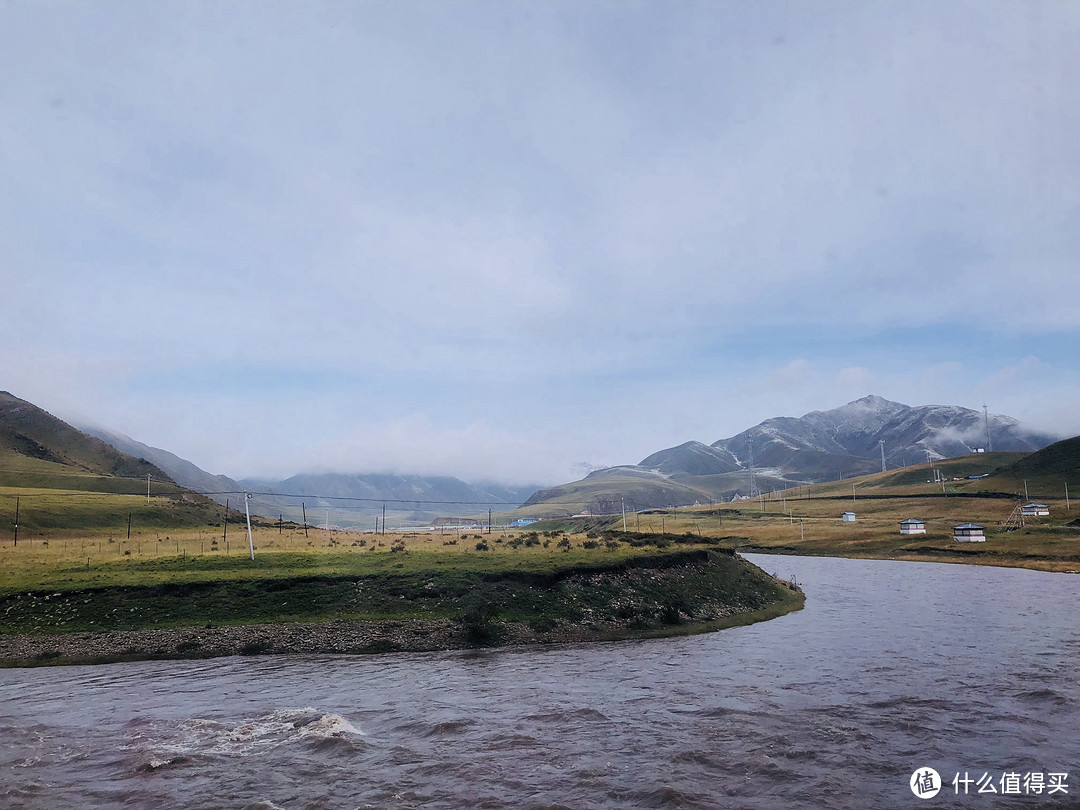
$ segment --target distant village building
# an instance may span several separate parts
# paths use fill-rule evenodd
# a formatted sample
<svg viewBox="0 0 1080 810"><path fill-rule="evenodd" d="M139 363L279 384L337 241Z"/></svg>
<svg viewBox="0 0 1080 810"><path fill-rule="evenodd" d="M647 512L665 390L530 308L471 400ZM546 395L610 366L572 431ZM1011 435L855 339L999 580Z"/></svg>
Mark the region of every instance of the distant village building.
<svg viewBox="0 0 1080 810"><path fill-rule="evenodd" d="M953 527L953 535L955 541L964 542L985 542L984 527L980 525L971 523L967 523Z"/></svg>
<svg viewBox="0 0 1080 810"><path fill-rule="evenodd" d="M845 512L842 516L843 522L856 522L856 514L852 512Z"/></svg>
<svg viewBox="0 0 1080 810"><path fill-rule="evenodd" d="M475 518L453 517L439 517L433 524L435 528L453 528L476 529L480 528L480 524Z"/></svg>
<svg viewBox="0 0 1080 810"><path fill-rule="evenodd" d="M925 522L917 519L907 519L899 523L900 535L926 534Z"/></svg>
<svg viewBox="0 0 1080 810"><path fill-rule="evenodd" d="M530 525L539 521L535 518L521 518L516 520L509 524L512 527L522 527Z"/></svg>
<svg viewBox="0 0 1080 810"><path fill-rule="evenodd" d="M1047 505L1036 503L1029 503L1021 506L1021 513L1024 517L1049 516L1049 508Z"/></svg>

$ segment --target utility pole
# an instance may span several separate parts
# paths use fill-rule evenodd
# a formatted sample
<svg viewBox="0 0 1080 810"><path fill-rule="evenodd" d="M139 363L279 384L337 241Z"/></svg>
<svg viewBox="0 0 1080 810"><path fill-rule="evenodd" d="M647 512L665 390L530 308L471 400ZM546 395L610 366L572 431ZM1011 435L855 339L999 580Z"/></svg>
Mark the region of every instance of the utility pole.
<svg viewBox="0 0 1080 810"><path fill-rule="evenodd" d="M226 502L224 515L223 522L223 543L227 543L227 525L228 519L229 499L227 498Z"/></svg>
<svg viewBox="0 0 1080 810"><path fill-rule="evenodd" d="M151 476L149 473L147 476L147 502L149 505L151 496L150 493L151 480Z"/></svg>
<svg viewBox="0 0 1080 810"><path fill-rule="evenodd" d="M302 507L304 527L305 535L305 539L309 538L308 537L308 525L306 517L306 503L302 501Z"/></svg>
<svg viewBox="0 0 1080 810"><path fill-rule="evenodd" d="M881 464L882 472L886 472L886 463L884 441L882 438L879 442L881 453Z"/></svg>
<svg viewBox="0 0 1080 810"><path fill-rule="evenodd" d="M491 535L492 525L492 511L489 507L488 514L488 519L487 534Z"/></svg>
<svg viewBox="0 0 1080 810"><path fill-rule="evenodd" d="M755 476L752 439L749 443L749 464L750 468L749 470L750 490L749 494L752 499L755 494Z"/></svg>
<svg viewBox="0 0 1080 810"><path fill-rule="evenodd" d="M385 522L386 524L385 513L385 502L382 506L382 534L386 534L386 529Z"/></svg>
<svg viewBox="0 0 1080 810"><path fill-rule="evenodd" d="M245 492L245 509L247 521L247 529L249 544L250 559L254 562L254 549L250 518L249 501L254 496L249 492Z"/></svg>
<svg viewBox="0 0 1080 810"><path fill-rule="evenodd" d="M991 442L991 438L988 415L988 408L986 404L983 405L986 437L986 451L990 453L992 449Z"/></svg>
<svg viewBox="0 0 1080 810"><path fill-rule="evenodd" d="M14 546L17 547L18 533L19 520L20 502L20 496L17 496L16 513L14 525Z"/></svg>
<svg viewBox="0 0 1080 810"><path fill-rule="evenodd" d="M625 502L625 498L623 497L621 498L622 512L622 525L624 533L626 532L626 523Z"/></svg>
<svg viewBox="0 0 1080 810"><path fill-rule="evenodd" d="M1066 505L1067 511L1071 511L1069 500L1069 496L1067 482L1064 482L1065 493Z"/></svg>
<svg viewBox="0 0 1080 810"><path fill-rule="evenodd" d="M127 540L130 540L131 528L131 519L132 515L129 511L127 523Z"/></svg>

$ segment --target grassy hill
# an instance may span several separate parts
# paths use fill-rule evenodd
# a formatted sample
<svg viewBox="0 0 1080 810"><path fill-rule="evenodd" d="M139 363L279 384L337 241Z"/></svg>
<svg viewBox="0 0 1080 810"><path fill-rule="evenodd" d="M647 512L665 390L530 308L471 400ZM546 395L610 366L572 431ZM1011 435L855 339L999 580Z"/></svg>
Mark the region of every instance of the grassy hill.
<svg viewBox="0 0 1080 810"><path fill-rule="evenodd" d="M9 464L15 464L21 474L35 474L45 479L51 474L73 475L84 478L96 476L114 478L145 479L148 475L162 482L173 482L166 474L148 461L122 453L103 441L79 431L43 410L6 392L0 392L0 459L6 471Z"/></svg>
<svg viewBox="0 0 1080 810"><path fill-rule="evenodd" d="M22 539L58 532L92 535L126 533L129 519L137 531L151 528L220 525L223 509L208 499L184 490L159 468L148 461L121 452L100 439L85 434L34 405L5 392L0 392L0 526L14 543L16 512Z"/></svg>
<svg viewBox="0 0 1080 810"><path fill-rule="evenodd" d="M1019 495L1027 493L1025 497L1044 500L1064 497L1066 485L1072 494L1076 494L1080 488L1080 437L1074 437L1053 444L1039 451L1020 457L1014 461L997 469L981 483L986 487Z"/></svg>

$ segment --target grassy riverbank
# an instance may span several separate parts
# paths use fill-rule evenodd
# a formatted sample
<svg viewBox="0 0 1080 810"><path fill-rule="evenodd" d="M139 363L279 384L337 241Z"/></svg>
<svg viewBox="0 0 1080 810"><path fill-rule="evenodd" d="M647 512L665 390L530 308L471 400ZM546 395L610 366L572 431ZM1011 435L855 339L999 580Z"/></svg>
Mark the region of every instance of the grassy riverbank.
<svg viewBox="0 0 1080 810"><path fill-rule="evenodd" d="M617 541L587 549L560 535L557 543L526 545L522 537L493 538L487 550L432 547L432 538L394 538L392 548L374 546L375 550L259 551L254 562L240 555L169 556L84 563L34 564L30 554L0 588L0 656L7 665L19 665L273 652L378 652L524 643L613 639L699 632L769 618L802 607L802 595L729 551L695 543L674 547L663 537L635 538L636 545Z"/></svg>

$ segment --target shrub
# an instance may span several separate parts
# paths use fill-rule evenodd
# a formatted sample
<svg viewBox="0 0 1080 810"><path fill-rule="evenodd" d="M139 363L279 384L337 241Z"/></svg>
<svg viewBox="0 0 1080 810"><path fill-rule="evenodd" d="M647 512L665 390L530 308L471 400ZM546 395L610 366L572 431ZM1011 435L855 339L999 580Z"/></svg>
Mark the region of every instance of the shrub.
<svg viewBox="0 0 1080 810"><path fill-rule="evenodd" d="M480 542L476 543L475 547L477 551L487 551L491 550L486 541L481 540Z"/></svg>
<svg viewBox="0 0 1080 810"><path fill-rule="evenodd" d="M546 616L537 616L528 620L527 625L530 629L536 632L549 632L555 630L559 623L553 618Z"/></svg>
<svg viewBox="0 0 1080 810"><path fill-rule="evenodd" d="M493 641L497 636L497 628L493 623L498 613L498 609L492 602L484 600L473 603L454 619L463 626L467 640L475 644L483 644Z"/></svg>

